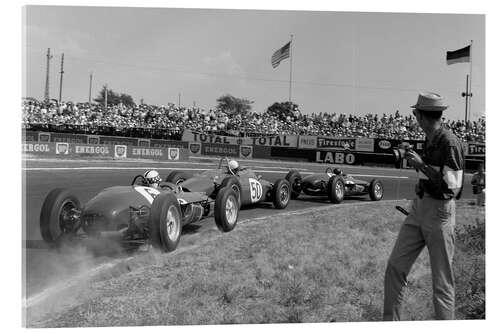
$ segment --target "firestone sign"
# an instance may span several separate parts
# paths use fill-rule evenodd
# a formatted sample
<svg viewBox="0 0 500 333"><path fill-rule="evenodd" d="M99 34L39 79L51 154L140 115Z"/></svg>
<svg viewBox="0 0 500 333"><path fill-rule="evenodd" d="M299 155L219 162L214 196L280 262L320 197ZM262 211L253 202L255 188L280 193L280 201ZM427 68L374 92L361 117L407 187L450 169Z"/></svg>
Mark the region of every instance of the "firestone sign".
<svg viewBox="0 0 500 333"><path fill-rule="evenodd" d="M320 148L333 148L344 149L355 150L356 146L356 140L352 138L344 138L322 137L318 137L317 140L317 147Z"/></svg>
<svg viewBox="0 0 500 333"><path fill-rule="evenodd" d="M484 156L486 152L486 148L484 143L468 143L467 148L467 154L470 155L480 156Z"/></svg>

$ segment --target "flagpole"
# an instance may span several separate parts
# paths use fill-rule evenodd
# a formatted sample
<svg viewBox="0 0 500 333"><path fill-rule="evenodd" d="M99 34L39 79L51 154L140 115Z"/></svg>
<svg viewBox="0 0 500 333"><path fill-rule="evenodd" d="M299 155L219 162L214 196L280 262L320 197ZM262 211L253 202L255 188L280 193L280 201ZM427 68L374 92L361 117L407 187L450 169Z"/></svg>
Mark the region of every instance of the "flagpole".
<svg viewBox="0 0 500 333"><path fill-rule="evenodd" d="M468 109L469 117L467 118L471 118L472 112L471 106L472 98L472 59L473 61L472 52L472 48L473 40L471 40L470 49L470 55L469 53L470 59L469 80L469 105ZM466 119L466 129L467 127L467 120L469 119Z"/></svg>
<svg viewBox="0 0 500 333"><path fill-rule="evenodd" d="M291 35L290 44L290 66L289 91L289 95L290 109L291 107L291 99L292 81L292 46L293 34Z"/></svg>

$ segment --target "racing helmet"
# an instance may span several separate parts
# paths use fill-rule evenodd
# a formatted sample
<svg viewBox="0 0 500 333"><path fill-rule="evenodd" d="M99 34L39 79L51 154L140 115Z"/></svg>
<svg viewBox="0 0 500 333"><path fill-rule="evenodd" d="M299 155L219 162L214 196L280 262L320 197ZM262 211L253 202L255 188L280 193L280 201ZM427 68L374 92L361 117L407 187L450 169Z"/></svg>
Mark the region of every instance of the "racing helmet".
<svg viewBox="0 0 500 333"><path fill-rule="evenodd" d="M342 171L338 168L334 168L333 173L336 175L341 175L342 173Z"/></svg>
<svg viewBox="0 0 500 333"><path fill-rule="evenodd" d="M159 174L156 170L149 170L145 172L144 176L148 184L148 185L157 187L162 180Z"/></svg>
<svg viewBox="0 0 500 333"><path fill-rule="evenodd" d="M239 168L239 163L235 160L230 160L228 163L228 167L233 171L237 171Z"/></svg>

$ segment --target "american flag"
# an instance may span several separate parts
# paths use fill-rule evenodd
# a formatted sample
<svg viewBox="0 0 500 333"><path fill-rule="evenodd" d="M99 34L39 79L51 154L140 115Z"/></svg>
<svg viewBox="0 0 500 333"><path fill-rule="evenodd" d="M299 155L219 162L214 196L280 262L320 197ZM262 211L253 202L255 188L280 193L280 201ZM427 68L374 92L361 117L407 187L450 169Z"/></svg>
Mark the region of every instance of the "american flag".
<svg viewBox="0 0 500 333"><path fill-rule="evenodd" d="M289 42L286 44L281 48L274 52L271 59L272 67L275 68L280 64L280 61L290 57L290 43L292 42Z"/></svg>

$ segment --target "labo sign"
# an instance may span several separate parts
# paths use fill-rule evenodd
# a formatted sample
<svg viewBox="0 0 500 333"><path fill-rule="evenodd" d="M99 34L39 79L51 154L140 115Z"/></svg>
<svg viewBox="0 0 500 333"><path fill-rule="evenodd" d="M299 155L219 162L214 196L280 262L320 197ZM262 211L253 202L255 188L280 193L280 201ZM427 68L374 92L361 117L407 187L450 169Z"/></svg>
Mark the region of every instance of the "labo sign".
<svg viewBox="0 0 500 333"><path fill-rule="evenodd" d="M316 162L321 163L347 164L354 164L355 162L355 155L351 153L348 153L336 151L317 151L316 154Z"/></svg>

